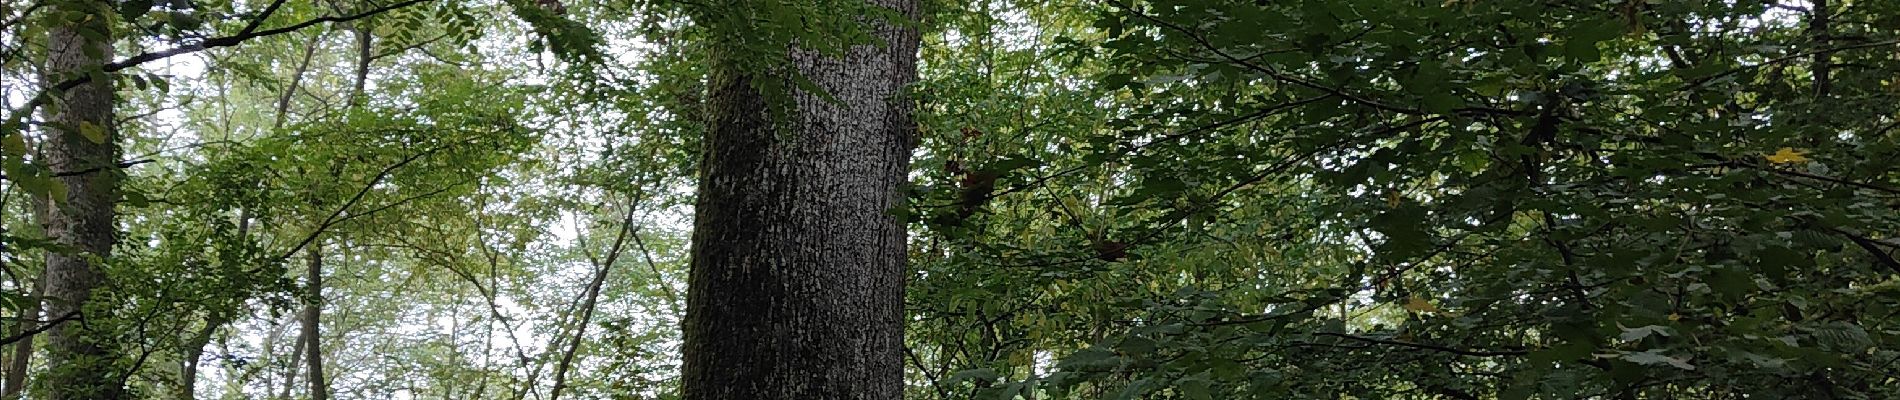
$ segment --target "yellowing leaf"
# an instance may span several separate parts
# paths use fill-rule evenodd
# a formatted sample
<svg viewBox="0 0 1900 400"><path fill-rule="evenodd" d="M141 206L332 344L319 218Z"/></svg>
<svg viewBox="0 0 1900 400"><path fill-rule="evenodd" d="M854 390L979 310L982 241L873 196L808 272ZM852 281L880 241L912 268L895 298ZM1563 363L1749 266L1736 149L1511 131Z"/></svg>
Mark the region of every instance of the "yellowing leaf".
<svg viewBox="0 0 1900 400"><path fill-rule="evenodd" d="M1415 312L1423 312L1438 313L1443 311L1422 297L1415 296L1408 299L1406 303L1402 307L1407 310Z"/></svg>
<svg viewBox="0 0 1900 400"><path fill-rule="evenodd" d="M1670 321L1678 321L1681 319L1681 315L1678 313L1672 313L1668 315L1667 319Z"/></svg>
<svg viewBox="0 0 1900 400"><path fill-rule="evenodd" d="M1395 208L1402 204L1403 197L1397 190L1388 190L1386 194L1386 202L1389 207Z"/></svg>
<svg viewBox="0 0 1900 400"><path fill-rule="evenodd" d="M1764 157L1771 163L1779 164L1798 163L1810 161L1805 155L1808 152L1793 149L1788 147L1783 147L1773 154Z"/></svg>
<svg viewBox="0 0 1900 400"><path fill-rule="evenodd" d="M79 124L78 134L95 144L104 143L107 139L106 134L103 128L97 125L82 120Z"/></svg>

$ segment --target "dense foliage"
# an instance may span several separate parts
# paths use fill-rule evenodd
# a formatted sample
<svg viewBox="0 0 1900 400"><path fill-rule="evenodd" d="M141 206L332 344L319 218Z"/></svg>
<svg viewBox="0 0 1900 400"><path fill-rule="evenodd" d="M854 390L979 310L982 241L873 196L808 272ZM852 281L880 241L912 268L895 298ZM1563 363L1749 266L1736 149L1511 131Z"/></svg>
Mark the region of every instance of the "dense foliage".
<svg viewBox="0 0 1900 400"><path fill-rule="evenodd" d="M938 1L924 2L923 43L911 97L919 134L905 206L890 211L910 224L906 396L924 399L1519 398L1900 398L1900 174L1900 0L1615 0ZM858 23L902 18L858 1L525 1L51 0L0 6L0 106L5 109L0 185L0 370L7 399L50 391L45 326L83 322L116 356L100 360L139 398L312 398L311 376L334 398L675 399L694 185L705 128L707 83L715 62L786 79L754 82L772 99L815 86L784 68L788 46L826 54L877 44ZM120 173L118 242L83 318L42 313L45 255L76 252L43 233L68 176ZM48 71L48 29L102 20L118 59L91 71ZM51 126L61 94L85 80L115 83L118 127ZM43 151L61 130L120 144L122 162L87 172L52 170ZM322 315L320 331L298 330L312 308Z"/></svg>

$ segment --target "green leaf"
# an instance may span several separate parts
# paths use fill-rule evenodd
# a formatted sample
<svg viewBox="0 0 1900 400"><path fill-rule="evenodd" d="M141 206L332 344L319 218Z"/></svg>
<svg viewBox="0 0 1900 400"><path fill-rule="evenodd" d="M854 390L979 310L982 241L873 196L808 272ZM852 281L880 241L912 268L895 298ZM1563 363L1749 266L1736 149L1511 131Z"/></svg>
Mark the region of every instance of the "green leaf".
<svg viewBox="0 0 1900 400"><path fill-rule="evenodd" d="M1104 370L1111 369L1119 364L1119 359L1116 355L1109 351L1091 347L1086 349L1076 351L1063 359L1057 366L1062 369L1077 370Z"/></svg>
<svg viewBox="0 0 1900 400"><path fill-rule="evenodd" d="M126 0L118 3L118 8L120 16L125 20L130 21L135 20L139 17L145 15L154 5L154 0Z"/></svg>
<svg viewBox="0 0 1900 400"><path fill-rule="evenodd" d="M1652 350L1641 352L1623 352L1615 357L1634 363L1647 366L1666 365L1685 370L1696 370L1695 366L1680 358L1667 356L1660 353L1660 350L1652 349Z"/></svg>
<svg viewBox="0 0 1900 400"><path fill-rule="evenodd" d="M1186 398L1192 400L1210 400L1214 398L1213 392L1211 388L1211 382L1206 378L1199 375L1184 378L1176 382L1176 389Z"/></svg>
<svg viewBox="0 0 1900 400"><path fill-rule="evenodd" d="M1439 114L1449 114L1465 106L1465 100L1461 97L1450 93L1440 92L1426 94L1422 99L1425 110L1431 112Z"/></svg>
<svg viewBox="0 0 1900 400"><path fill-rule="evenodd" d="M1618 338L1623 341L1630 342L1639 341L1652 335L1671 336L1671 330L1667 327L1656 325L1649 325L1636 328L1620 328L1623 332Z"/></svg>
<svg viewBox="0 0 1900 400"><path fill-rule="evenodd" d="M107 134L103 128L88 121L80 121L77 131L79 135L96 144L103 144L107 139Z"/></svg>
<svg viewBox="0 0 1900 400"><path fill-rule="evenodd" d="M983 368L960 371L955 373L945 379L945 384L957 384L965 382L993 382L1002 377L992 369Z"/></svg>
<svg viewBox="0 0 1900 400"><path fill-rule="evenodd" d="M1566 57L1585 63L1595 62L1602 59L1602 54L1595 42L1583 40L1573 40L1566 42L1563 46L1563 51Z"/></svg>
<svg viewBox="0 0 1900 400"><path fill-rule="evenodd" d="M6 155L17 157L26 155L28 151L23 135L15 131L9 130L4 136L0 136L0 150L3 150Z"/></svg>
<svg viewBox="0 0 1900 400"><path fill-rule="evenodd" d="M843 102L833 94L828 91L804 74L791 74L791 78L797 89L806 93L817 96L822 100L835 106L843 106Z"/></svg>
<svg viewBox="0 0 1900 400"><path fill-rule="evenodd" d="M1142 356L1154 352L1157 348L1154 340L1145 337L1137 336L1130 336L1123 340L1117 347L1123 353L1133 356Z"/></svg>

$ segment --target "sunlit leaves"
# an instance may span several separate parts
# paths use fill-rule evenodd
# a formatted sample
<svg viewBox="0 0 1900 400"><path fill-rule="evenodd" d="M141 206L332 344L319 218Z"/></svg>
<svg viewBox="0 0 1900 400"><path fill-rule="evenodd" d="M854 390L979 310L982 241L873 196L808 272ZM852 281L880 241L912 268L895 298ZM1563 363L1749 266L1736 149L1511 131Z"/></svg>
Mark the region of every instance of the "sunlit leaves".
<svg viewBox="0 0 1900 400"><path fill-rule="evenodd" d="M1810 161L1806 156L1806 152L1785 147L1763 157L1771 163L1780 164L1800 163Z"/></svg>

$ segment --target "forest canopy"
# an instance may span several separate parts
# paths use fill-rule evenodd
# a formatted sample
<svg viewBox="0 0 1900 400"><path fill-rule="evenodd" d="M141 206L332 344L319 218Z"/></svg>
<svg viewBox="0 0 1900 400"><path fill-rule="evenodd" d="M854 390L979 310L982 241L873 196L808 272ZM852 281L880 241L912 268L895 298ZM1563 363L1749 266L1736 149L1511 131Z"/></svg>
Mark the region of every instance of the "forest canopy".
<svg viewBox="0 0 1900 400"><path fill-rule="evenodd" d="M18 0L0 8L0 399L1620 399L1900 399L1900 0L593 0Z"/></svg>

